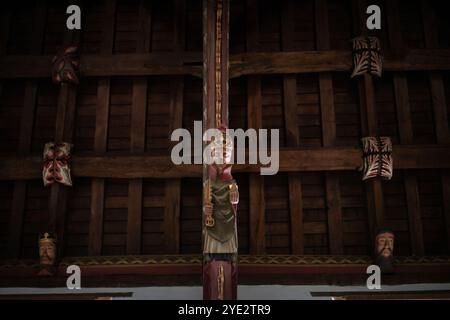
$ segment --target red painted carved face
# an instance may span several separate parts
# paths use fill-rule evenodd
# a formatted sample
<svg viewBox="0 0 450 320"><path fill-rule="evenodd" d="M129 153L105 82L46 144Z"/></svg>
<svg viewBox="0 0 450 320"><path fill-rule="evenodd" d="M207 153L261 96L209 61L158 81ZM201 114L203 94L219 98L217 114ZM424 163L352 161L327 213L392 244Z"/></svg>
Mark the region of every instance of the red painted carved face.
<svg viewBox="0 0 450 320"><path fill-rule="evenodd" d="M57 144L53 143L47 143L44 148L44 159L43 176L44 186L50 185L56 182L69 186L73 185L72 184L69 165L71 144L65 143Z"/></svg>

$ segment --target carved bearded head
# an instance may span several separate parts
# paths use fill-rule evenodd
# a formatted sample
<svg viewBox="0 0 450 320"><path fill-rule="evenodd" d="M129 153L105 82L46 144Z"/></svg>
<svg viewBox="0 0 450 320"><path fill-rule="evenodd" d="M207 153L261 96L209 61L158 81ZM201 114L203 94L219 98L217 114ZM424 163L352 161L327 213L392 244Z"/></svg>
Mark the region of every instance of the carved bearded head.
<svg viewBox="0 0 450 320"><path fill-rule="evenodd" d="M57 243L56 235L47 232L39 235L39 248L40 264L43 266L52 266L55 264L56 258L56 241Z"/></svg>
<svg viewBox="0 0 450 320"><path fill-rule="evenodd" d="M394 234L391 230L387 229L380 229L377 234L375 240L375 249L376 263L380 268L383 273L394 273L394 268L393 264L394 260L393 254L394 248L394 242L395 238Z"/></svg>

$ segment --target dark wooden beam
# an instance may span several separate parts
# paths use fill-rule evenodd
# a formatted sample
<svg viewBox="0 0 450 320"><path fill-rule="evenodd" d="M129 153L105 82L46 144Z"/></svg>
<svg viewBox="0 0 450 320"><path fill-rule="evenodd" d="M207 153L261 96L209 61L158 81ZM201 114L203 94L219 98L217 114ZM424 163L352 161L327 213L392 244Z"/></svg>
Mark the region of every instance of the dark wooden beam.
<svg viewBox="0 0 450 320"><path fill-rule="evenodd" d="M375 98L374 85L372 76L368 74L364 74L363 76L358 78L358 86L361 114L361 131L363 136L378 136L378 126L375 102ZM369 231L371 239L374 239L375 235L377 229L383 226L384 222L384 200L381 180L377 179L372 179L365 184L366 188L366 195L368 211ZM365 11L367 7L367 1L352 0L353 16L353 31L355 36L367 35L366 20L366 15ZM386 70L386 66L383 64L384 70Z"/></svg>
<svg viewBox="0 0 450 320"><path fill-rule="evenodd" d="M165 181L165 199L164 222L164 240L165 252L172 254L178 254L180 250L180 215L181 183L180 179L170 179ZM176 76L171 80L170 89L170 117L171 121L169 127L169 134L174 130L182 127L184 91L184 80L182 76ZM174 19L174 28L175 32L174 43L174 52L180 52L184 51L186 42L186 4L185 0L174 0L174 6L175 10Z"/></svg>
<svg viewBox="0 0 450 320"><path fill-rule="evenodd" d="M146 124L147 116L147 102L148 82L145 76L133 78L133 88L130 133L130 150L132 154L143 154L145 150ZM127 248L127 254L131 254L135 255L141 253L142 233L142 209L143 205L142 201L143 183L143 179L134 179L129 181L128 194ZM137 49L137 53L146 53L150 50L151 28L151 19L152 17L151 4L142 0L139 6L139 22L140 29L138 34Z"/></svg>
<svg viewBox="0 0 450 320"><path fill-rule="evenodd" d="M191 52L183 52L179 53L143 53L117 54L105 53L101 56L97 55L82 55L80 62L80 72L82 77L136 76L163 75L190 75L201 77L202 68L201 65L201 53ZM34 55L26 56L15 55L0 58L0 79L29 78L43 78L52 76L49 68L53 56L44 56Z"/></svg>
<svg viewBox="0 0 450 320"><path fill-rule="evenodd" d="M423 231L421 217L420 201L418 187L417 176L413 173L409 172L405 172L404 179L404 184L406 196L408 212L409 230L412 254L423 255L424 253ZM413 143L413 133L407 81L406 76L402 73L396 73L394 76L394 89L399 131L400 135L400 140L402 144L409 144ZM399 14L399 4L397 0L387 2L387 17L390 46L395 53L401 52L403 45Z"/></svg>
<svg viewBox="0 0 450 320"><path fill-rule="evenodd" d="M328 230L329 248L331 254L343 254L343 239L342 214L340 200L340 190L338 177L335 173L327 172L325 176L327 212L328 222ZM336 126L333 85L331 73L320 73L319 78L320 97L322 132L322 142L324 147L330 147L336 144ZM316 42L317 50L330 50L329 37L328 8L326 0L315 0Z"/></svg>
<svg viewBox="0 0 450 320"><path fill-rule="evenodd" d="M434 72L430 72L429 76L429 80L432 99L434 115L434 119L437 142L441 144L449 144L450 142L449 121L447 109L447 104L442 73ZM431 3L422 0L421 5L423 16L423 23L425 39L425 44L427 49L438 48L439 46L436 15ZM446 226L447 242L447 252L450 252L450 175L448 171L442 171L441 178L444 209L444 218Z"/></svg>
<svg viewBox="0 0 450 320"><path fill-rule="evenodd" d="M165 183L165 199L164 222L164 242L167 253L175 254L179 253L180 247L180 233L181 183L180 179L168 179ZM170 114L172 121L170 127L170 131L177 129L182 127L183 101L184 91L184 82L182 78L176 78L171 84Z"/></svg>
<svg viewBox="0 0 450 320"><path fill-rule="evenodd" d="M314 73L325 72L351 72L353 66L351 51L330 50L330 51L273 52L260 52L235 54L230 56L230 79L246 75L281 74ZM171 75L189 75L201 77L202 71L201 53L193 52L185 52L181 54L168 53L126 54L110 54L102 56L95 55L82 55L81 60L81 73L83 77ZM396 56L386 52L383 66L384 71L431 71L450 70L450 49L412 49L400 56ZM0 58L0 79L29 78L47 78L51 76L49 69L52 57L35 55L28 56L14 55Z"/></svg>
<svg viewBox="0 0 450 320"><path fill-rule="evenodd" d="M173 165L169 156L130 155L80 156L74 155L72 159L72 172L74 177L113 178L131 179L136 178L167 178L200 177L202 172L201 165L189 164ZM351 147L333 147L331 148L296 149L285 148L280 150L280 161L279 172L336 171L359 171L362 167L362 152L359 148ZM446 145L397 145L392 152L397 169L450 169L450 148ZM18 180L41 179L42 156L38 155L28 156L0 156L0 180ZM261 165L257 164L233 165L234 172L259 173Z"/></svg>
<svg viewBox="0 0 450 320"><path fill-rule="evenodd" d="M25 209L27 186L27 181L15 181L14 186L12 206L9 229L8 242L8 256L17 258L20 254L23 223ZM27 155L31 150L31 145L37 97L38 84L36 80L30 80L26 82L24 99L24 103L21 114L18 153L20 155ZM34 11L33 32L32 41L30 44L30 53L37 55L41 53L47 14L47 6L46 2L41 2L35 6ZM9 26L5 26L5 33L2 37L2 54L6 54L6 48L9 34L11 11L5 11L4 17Z"/></svg>
<svg viewBox="0 0 450 320"><path fill-rule="evenodd" d="M203 81L203 129L217 128L223 125L228 127L228 101L229 55L228 51L229 43L229 22L230 0L203 0L203 48L204 58ZM210 251L204 237L209 232L205 223L205 215L203 211L202 216L202 231L203 271L203 300L235 300L237 296L237 268L236 261L238 253L237 247L227 254L225 259L218 257L220 250ZM218 260L223 260L227 267L231 268L231 272L222 274L222 284L217 284L217 280L211 276L215 271L207 270L216 270L213 264ZM207 193L206 187L211 178L212 167L204 162L203 167L203 194ZM222 175L218 174L216 178L220 180ZM234 230L235 236L237 241L237 230ZM206 201L202 196L204 206Z"/></svg>
<svg viewBox="0 0 450 320"><path fill-rule="evenodd" d="M303 254L304 250L303 210L302 191L301 177L299 173L292 173L288 175L289 193L290 228L291 238L291 250L292 254ZM293 74L283 76L283 101L286 141L286 146L295 148L300 146L299 128L297 110L297 76ZM287 0L282 1L282 15L281 19L282 37L282 51L293 51L293 32L295 28L293 1Z"/></svg>
<svg viewBox="0 0 450 320"><path fill-rule="evenodd" d="M201 285L201 277L202 267L200 255L191 256L183 255L166 256L98 257L91 257L66 258L62 260L56 277L36 277L36 262L17 261L16 265L10 264L0 264L0 287L61 287L66 284L67 278L65 272L68 265L75 264L80 266L83 276L83 287L115 287L119 284L132 286L151 285L180 285L180 282L186 285ZM373 260L368 256L286 256L282 255L274 256L267 255L261 256L240 255L238 262L240 269L240 284L282 284L291 285L295 284L360 285L365 285L367 280L366 269ZM426 283L439 283L448 282L450 278L449 257L425 257L409 256L396 259L396 272L395 276L384 277L383 284Z"/></svg>
<svg viewBox="0 0 450 320"><path fill-rule="evenodd" d="M351 51L341 51L332 50L328 51L277 52L271 52L243 53L230 56L230 78L234 78L245 75L266 74L285 74L308 73L331 72L351 72L353 67ZM414 71L437 70L450 70L450 50L446 49L415 49L407 52L400 56L387 53L384 58L383 67L384 71Z"/></svg>
<svg viewBox="0 0 450 320"><path fill-rule="evenodd" d="M75 113L77 86L69 83L61 83L59 89L56 116L54 139L55 142L72 142L75 123ZM50 191L48 208L49 212L49 220L48 227L50 231L56 232L58 239L58 255L63 257L65 246L65 230L67 206L69 187L59 184L53 184ZM79 46L80 41L81 31L77 30L65 30L62 46ZM81 0L78 0L73 3L82 7ZM41 30L45 30L44 25Z"/></svg>
<svg viewBox="0 0 450 320"><path fill-rule="evenodd" d="M254 173L249 175L249 224L250 228L249 245L251 254L263 254L265 251L265 210L264 187L264 178L258 173ZM262 128L262 113L261 90L261 80L260 76L250 76L247 81L248 128L258 129ZM246 13L246 40L247 52L253 52L258 50L259 42L259 20L258 3L254 0L247 0L246 3L247 8Z"/></svg>
<svg viewBox="0 0 450 320"><path fill-rule="evenodd" d="M92 179L91 210L89 229L88 251L89 255L97 255L101 254L102 247L104 200L105 181L101 178ZM94 146L94 152L101 154L107 152L108 123L110 98L110 78L100 78L98 81L96 119ZM114 41L115 18L116 6L116 0L112 0L105 3L105 11L106 15L103 21L102 29L103 39L101 46L101 54L111 54L113 49Z"/></svg>

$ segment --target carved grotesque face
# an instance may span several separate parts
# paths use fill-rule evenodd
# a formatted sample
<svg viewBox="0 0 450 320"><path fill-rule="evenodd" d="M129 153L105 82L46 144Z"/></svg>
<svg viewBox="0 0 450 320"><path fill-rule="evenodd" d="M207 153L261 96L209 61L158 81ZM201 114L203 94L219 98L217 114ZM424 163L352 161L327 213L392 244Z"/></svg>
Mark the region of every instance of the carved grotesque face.
<svg viewBox="0 0 450 320"><path fill-rule="evenodd" d="M79 84L78 74L79 66L79 59L78 48L74 46L70 46L62 49L53 59L52 64L52 76L53 82L58 84L63 82L75 84Z"/></svg>
<svg viewBox="0 0 450 320"><path fill-rule="evenodd" d="M377 255L380 255L387 258L393 255L394 245L394 235L390 232L385 232L380 234L379 234L376 239L376 247Z"/></svg>
<svg viewBox="0 0 450 320"><path fill-rule="evenodd" d="M72 184L69 165L70 157L70 153L71 145L67 143L56 144L52 142L45 144L44 151L44 159L43 176L44 186L48 186L56 182L69 186L73 185Z"/></svg>
<svg viewBox="0 0 450 320"><path fill-rule="evenodd" d="M56 258L56 245L55 241L51 240L40 240L39 245L40 264L43 265L54 265Z"/></svg>

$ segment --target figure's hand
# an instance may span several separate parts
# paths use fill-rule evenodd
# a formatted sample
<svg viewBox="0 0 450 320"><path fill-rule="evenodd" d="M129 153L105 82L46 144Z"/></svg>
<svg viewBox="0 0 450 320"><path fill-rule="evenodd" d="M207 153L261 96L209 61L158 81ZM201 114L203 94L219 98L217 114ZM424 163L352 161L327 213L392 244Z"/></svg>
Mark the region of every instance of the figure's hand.
<svg viewBox="0 0 450 320"><path fill-rule="evenodd" d="M233 204L234 205L239 203L239 194L236 190L236 192L230 192L230 200L231 204Z"/></svg>
<svg viewBox="0 0 450 320"><path fill-rule="evenodd" d="M229 186L230 192L229 190L230 202L233 205L237 205L239 202L239 194L237 185L234 183Z"/></svg>

